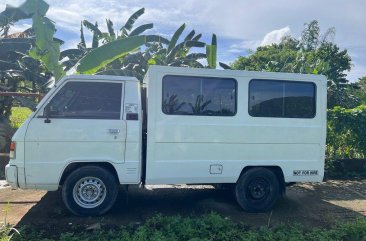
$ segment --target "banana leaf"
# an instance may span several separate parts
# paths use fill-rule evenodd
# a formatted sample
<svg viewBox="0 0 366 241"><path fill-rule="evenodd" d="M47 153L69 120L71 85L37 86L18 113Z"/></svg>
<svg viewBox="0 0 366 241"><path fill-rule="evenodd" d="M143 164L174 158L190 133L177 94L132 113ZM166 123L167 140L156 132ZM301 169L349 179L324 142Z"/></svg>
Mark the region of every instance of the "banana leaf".
<svg viewBox="0 0 366 241"><path fill-rule="evenodd" d="M193 38L195 34L195 30L193 30L185 37L184 42L189 40L193 40L191 39Z"/></svg>
<svg viewBox="0 0 366 241"><path fill-rule="evenodd" d="M132 28L136 20L143 14L144 14L145 9L143 8L140 9L130 16L130 17L127 21L125 25L121 28L121 31L125 30L130 31Z"/></svg>
<svg viewBox="0 0 366 241"><path fill-rule="evenodd" d="M156 35L147 35L146 38L146 42L149 43L155 42L165 44L169 44L170 42L169 40L163 37Z"/></svg>
<svg viewBox="0 0 366 241"><path fill-rule="evenodd" d="M211 45L206 45L206 50L207 60L209 68L215 69L216 68L217 56L217 41L215 33L214 35L213 33Z"/></svg>
<svg viewBox="0 0 366 241"><path fill-rule="evenodd" d="M100 69L117 59L122 57L132 51L138 48L146 42L146 36L140 35L142 36L134 36L115 40L99 47L91 51L82 58L78 67L77 68L77 72L85 74L92 74L96 73Z"/></svg>
<svg viewBox="0 0 366 241"><path fill-rule="evenodd" d="M145 24L140 26L136 28L132 31L131 32L129 35L130 36L135 36L140 34L149 29L152 29L153 28L153 24L151 23L149 24Z"/></svg>
<svg viewBox="0 0 366 241"><path fill-rule="evenodd" d="M168 46L167 52L170 53L171 51L175 46L178 40L185 28L185 24L182 24L176 31L173 35L173 37L172 37Z"/></svg>

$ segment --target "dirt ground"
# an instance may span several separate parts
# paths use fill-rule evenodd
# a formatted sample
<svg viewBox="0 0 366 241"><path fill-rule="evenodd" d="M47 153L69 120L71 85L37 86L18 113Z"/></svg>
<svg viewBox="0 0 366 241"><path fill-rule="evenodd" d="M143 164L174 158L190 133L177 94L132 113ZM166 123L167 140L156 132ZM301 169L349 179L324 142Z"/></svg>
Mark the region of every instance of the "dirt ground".
<svg viewBox="0 0 366 241"><path fill-rule="evenodd" d="M0 210L4 210L0 214L0 222L6 217L7 221L18 226L30 225L51 231L67 230L72 226L80 225L86 228L99 223L105 225L141 224L147 218L159 213L166 215L179 215L184 216L195 215L213 211L238 222L242 222L255 227L263 225L268 225L272 226L281 223L301 223L308 227L319 226L327 227L337 221L349 220L362 216L366 216L366 180L350 181L328 180L329 181L317 184L299 184L288 187L286 195L276 205L272 212L253 214L242 211L236 203L231 191L215 189L211 186L174 186L170 185L162 186L149 186L145 189L132 188L127 192L121 188L116 205L108 214L100 217L77 217L70 214L62 204L60 192L49 192L29 190L12 190L8 187L0 188Z"/></svg>

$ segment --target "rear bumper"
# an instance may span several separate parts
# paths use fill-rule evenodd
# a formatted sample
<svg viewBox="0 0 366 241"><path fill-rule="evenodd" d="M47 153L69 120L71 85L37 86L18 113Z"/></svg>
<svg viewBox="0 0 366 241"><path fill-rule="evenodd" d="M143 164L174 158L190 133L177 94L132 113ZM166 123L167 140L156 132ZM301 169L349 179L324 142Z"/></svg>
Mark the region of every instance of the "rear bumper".
<svg viewBox="0 0 366 241"><path fill-rule="evenodd" d="M18 173L17 166L13 165L7 164L5 168L5 171L6 179L9 185L13 188L17 188L19 187L18 180Z"/></svg>

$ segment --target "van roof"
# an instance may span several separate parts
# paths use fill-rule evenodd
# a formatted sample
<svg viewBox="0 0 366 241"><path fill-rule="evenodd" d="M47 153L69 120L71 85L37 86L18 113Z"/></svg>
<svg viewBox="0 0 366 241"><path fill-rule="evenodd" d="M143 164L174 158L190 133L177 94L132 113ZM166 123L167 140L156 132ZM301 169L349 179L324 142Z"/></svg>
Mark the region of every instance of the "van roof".
<svg viewBox="0 0 366 241"><path fill-rule="evenodd" d="M160 72L169 75L193 75L204 76L231 77L235 78L236 77L243 77L267 79L275 79L292 80L290 79L301 81L317 81L326 83L327 79L324 75L306 74L295 73L273 72L256 71L234 70L212 69L199 68L181 67L161 66L153 65L149 67L148 73L156 72ZM149 74L145 75L148 76Z"/></svg>
<svg viewBox="0 0 366 241"><path fill-rule="evenodd" d="M60 83L70 79L81 80L102 80L119 81L129 81L138 82L138 81L136 77L124 76L105 75L104 75L69 75L64 77L57 83Z"/></svg>

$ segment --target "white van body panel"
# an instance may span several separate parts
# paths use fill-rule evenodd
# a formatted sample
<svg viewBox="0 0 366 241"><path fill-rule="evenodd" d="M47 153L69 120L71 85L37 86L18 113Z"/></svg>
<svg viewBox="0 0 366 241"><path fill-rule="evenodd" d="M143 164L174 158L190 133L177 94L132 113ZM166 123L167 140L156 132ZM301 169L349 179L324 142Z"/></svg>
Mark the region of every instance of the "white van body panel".
<svg viewBox="0 0 366 241"><path fill-rule="evenodd" d="M121 103L121 120L97 119L65 119L51 118L51 123L45 123L45 119L43 116L43 110L46 105L53 97L66 83L73 82L115 82L122 83L122 97L121 101L125 101L125 91L129 93L126 97L126 99L136 105L140 104L139 83L135 78L127 77L103 76L87 76L77 75L75 76L68 76L59 81L56 86L52 89L37 107L37 111L33 113L17 132L13 139L17 144L17 150L18 154L24 151L25 155L22 161L17 158L14 162L24 162L18 166L18 171L24 169L24 173L18 173L18 178L20 181L24 177L26 185L19 185L23 188L36 189L57 190L62 176L63 172L69 164L78 162L107 162L113 165L117 173L121 183L140 183L140 173L139 168L141 155L140 154L141 145L139 121L126 121L126 117L124 111L124 103ZM110 133L108 129L118 130L118 133ZM131 130L127 131L127 124ZM137 109L139 116L141 111ZM129 148L128 152L125 148Z"/></svg>
<svg viewBox="0 0 366 241"><path fill-rule="evenodd" d="M152 66L149 70L144 81L148 90L148 122L146 184L205 183L235 183L246 166L276 166L281 168L286 182L322 181L324 170L326 123L326 80L324 76L277 73L179 68L156 66ZM237 113L233 116L212 116L170 115L164 114L162 110L162 78L169 75L234 78L237 82ZM251 79L302 81L313 82L316 86L316 116L310 119L288 118L274 118L252 117L248 114L248 87ZM211 170L218 167L222 169L219 174ZM316 171L317 175L306 175L311 170ZM299 175L294 173L300 171Z"/></svg>
<svg viewBox="0 0 366 241"><path fill-rule="evenodd" d="M12 186L7 177L8 183L14 188L20 187L21 188L25 189L26 187L24 159L25 159L25 154L24 149L25 143L24 141L27 128L31 119L34 114L33 112L24 122L13 135L12 140L15 141L17 146L16 159L11 159L8 165L10 166L14 166L16 171L17 171L17 174L12 174L12 176L16 176L17 178L16 180L12 180L13 185Z"/></svg>
<svg viewBox="0 0 366 241"><path fill-rule="evenodd" d="M125 82L124 105L124 115L123 119L126 120L127 128L125 147L125 155L124 153L125 162L123 166L123 174L121 172L120 183L127 184L137 184L141 182L142 168L142 115L140 87L140 82L133 81ZM138 118L137 120L129 120L127 114L137 114Z"/></svg>

